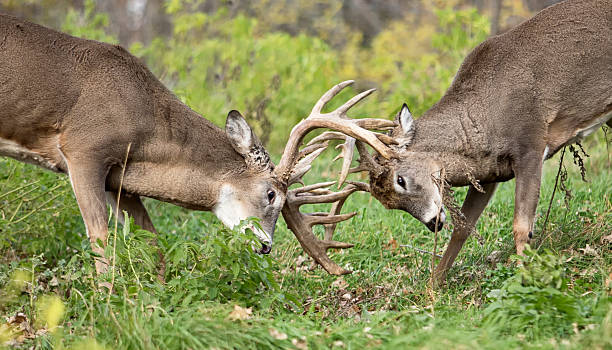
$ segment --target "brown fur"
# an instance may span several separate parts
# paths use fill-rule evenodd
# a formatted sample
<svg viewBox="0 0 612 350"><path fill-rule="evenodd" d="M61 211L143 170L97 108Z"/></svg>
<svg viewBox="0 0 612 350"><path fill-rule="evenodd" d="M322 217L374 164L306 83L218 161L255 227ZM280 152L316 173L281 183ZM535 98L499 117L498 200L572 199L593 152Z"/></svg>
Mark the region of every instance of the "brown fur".
<svg viewBox="0 0 612 350"><path fill-rule="evenodd" d="M122 189L134 197L131 214L138 218L139 224L152 229L152 225L137 196L145 196L177 204L191 209L212 210L216 203L222 184L229 183L235 187L253 216L261 217L263 229L272 233L281 208L269 209L265 190L274 188L284 200L284 185L273 175L272 166L260 166L270 158L258 142L242 147L249 153L239 154L236 143L228 138L228 134L183 104L136 58L121 47L78 38L6 15L0 16L0 138L14 143L26 150L16 152L0 148L0 154L39 165L51 170L70 174L76 197L92 242L99 238L105 241L107 216L104 201L104 191L118 191L122 164L129 144L130 150Z"/></svg>
<svg viewBox="0 0 612 350"><path fill-rule="evenodd" d="M426 220L419 210L437 189L431 176L441 168L445 168L447 181L453 186L471 186L462 209L469 225L455 228L449 247L437 269L437 276L441 281L495 189L492 185L516 177L516 198L514 230L517 251L521 253L531 234L538 199L543 159L548 146L547 159L565 145L581 138L580 130L609 118L612 111L612 0L569 0L546 9L510 31L490 38L474 49L465 59L447 93L420 118L414 121L414 129L404 131L400 125L392 134L397 138L409 132L412 139L406 148L399 150L400 159L382 163L387 169L381 178L371 179L373 195L387 207L407 210L422 221ZM393 186L399 174L422 187L420 192L401 195L396 194ZM486 196L479 194L471 183L475 180L485 185Z"/></svg>

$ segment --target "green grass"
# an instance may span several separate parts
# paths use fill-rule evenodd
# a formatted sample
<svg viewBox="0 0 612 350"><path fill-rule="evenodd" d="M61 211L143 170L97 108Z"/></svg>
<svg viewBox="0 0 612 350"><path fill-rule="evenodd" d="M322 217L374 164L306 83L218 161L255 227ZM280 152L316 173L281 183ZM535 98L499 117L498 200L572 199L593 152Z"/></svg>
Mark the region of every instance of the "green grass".
<svg viewBox="0 0 612 350"><path fill-rule="evenodd" d="M406 213L386 210L367 194L354 194L343 211L357 211L360 215L339 225L334 239L355 243L355 248L329 253L333 260L355 272L342 277L329 276L308 259L282 220L278 224L273 252L269 258L249 253L248 236L225 230L211 213L194 212L151 200L145 202L160 233L159 241L169 263L164 286L155 279L156 249L150 245L151 235L134 227L119 227L116 236L117 268L114 293L98 292L95 285L111 276L94 277L92 258L79 213L66 178L4 158L0 162L0 345L12 337L11 347L25 348L189 349L308 348L358 349L362 348L487 349L541 348L604 349L612 347L612 306L610 296L612 264L611 243L603 238L612 232L612 175L608 152L601 132L584 144L591 155L586 161L588 183L583 182L568 153L565 162L569 173L566 183L573 197L565 204L563 191L557 191L545 234L541 233L557 170L559 155L546 163L538 216L534 249L520 269L512 261L513 181L502 184L478 224L477 231L466 243L448 277L448 288L433 292L429 287L431 256L398 244L406 244L425 251L433 251L433 236L425 227ZM337 165L329 166L330 152L309 174L308 183L336 176ZM10 335L5 320L21 311L26 317L9 325L17 332ZM236 305L253 311L240 319L230 317ZM440 232L438 254L450 238L450 229ZM466 189L456 189L457 201L461 202Z"/></svg>

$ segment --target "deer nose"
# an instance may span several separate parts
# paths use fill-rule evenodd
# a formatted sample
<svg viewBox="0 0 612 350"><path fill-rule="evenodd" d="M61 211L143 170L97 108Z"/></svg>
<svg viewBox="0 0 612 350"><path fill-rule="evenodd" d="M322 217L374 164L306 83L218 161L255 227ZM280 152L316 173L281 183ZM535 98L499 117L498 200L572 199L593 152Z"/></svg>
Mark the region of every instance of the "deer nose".
<svg viewBox="0 0 612 350"><path fill-rule="evenodd" d="M270 246L266 244L262 244L262 248L259 251L260 254L269 254L271 251L271 246Z"/></svg>
<svg viewBox="0 0 612 350"><path fill-rule="evenodd" d="M426 223L426 227L432 232L439 231L443 228L444 222L441 220L439 220L437 224L438 224L436 229L436 218L433 219Z"/></svg>
<svg viewBox="0 0 612 350"><path fill-rule="evenodd" d="M445 222L446 216L444 210L445 209L441 209L439 214L439 218L437 217L433 217L429 222L425 223L425 224L429 230L433 232L438 231L440 231L443 227ZM438 220L437 224L438 224L436 229L436 220Z"/></svg>

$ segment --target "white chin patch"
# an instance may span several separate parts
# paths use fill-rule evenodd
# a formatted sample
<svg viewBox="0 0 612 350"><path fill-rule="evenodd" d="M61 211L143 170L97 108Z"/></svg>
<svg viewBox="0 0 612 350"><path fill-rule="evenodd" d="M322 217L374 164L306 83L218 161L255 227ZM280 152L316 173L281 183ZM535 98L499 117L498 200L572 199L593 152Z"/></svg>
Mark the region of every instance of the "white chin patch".
<svg viewBox="0 0 612 350"><path fill-rule="evenodd" d="M237 200L234 188L228 184L224 184L221 188L217 202L211 211L228 227L233 228L240 223L240 221L248 217L241 203Z"/></svg>
<svg viewBox="0 0 612 350"><path fill-rule="evenodd" d="M221 188L217 202L212 211L224 225L232 229L241 223L241 221L246 219L250 216L244 208L241 202L237 198L237 194L233 187L228 184L224 184ZM242 228L244 229L248 228L252 229L258 239L263 243L270 245L272 242L271 236L265 231L255 227L253 225L249 225Z"/></svg>
<svg viewBox="0 0 612 350"><path fill-rule="evenodd" d="M440 222L445 223L446 215L444 211L442 211L440 213ZM443 208L441 209L443 210Z"/></svg>

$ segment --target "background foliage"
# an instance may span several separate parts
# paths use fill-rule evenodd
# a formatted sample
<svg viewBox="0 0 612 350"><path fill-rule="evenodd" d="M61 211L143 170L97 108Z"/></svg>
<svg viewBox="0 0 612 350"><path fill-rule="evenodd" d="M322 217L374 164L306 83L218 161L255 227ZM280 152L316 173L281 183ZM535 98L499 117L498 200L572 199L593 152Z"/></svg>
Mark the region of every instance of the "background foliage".
<svg viewBox="0 0 612 350"><path fill-rule="evenodd" d="M547 228L539 218L534 245L518 268L510 257L513 251L512 235L513 181L502 184L452 269L448 288L436 293L429 288L430 264L433 241L429 231L407 214L384 209L368 195L352 195L346 209L359 212L357 217L340 225L336 239L356 243L356 248L331 253L332 258L355 273L342 277L329 276L308 259L282 221L278 225L272 256L250 254L251 234L227 230L209 213L193 212L151 200L145 203L159 232L158 243L167 260L166 284L157 281L157 249L151 245L152 235L132 224L118 227L111 221L108 255L117 257L115 275L94 277L92 252L67 178L1 157L0 162L0 347L73 349L342 348L564 348L604 349L612 347L612 309L610 301L612 282L612 204L609 141L612 137L600 131L584 144L591 155L586 164L588 183L584 183L569 158L564 163L570 173L565 181L572 198L556 193ZM122 44L145 61L155 74L191 107L221 126L229 109L241 110L274 155L278 155L293 124L308 114L314 102L332 85L344 79L357 79L356 86L335 100L336 105L354 93L374 86L380 91L353 111L353 115L391 118L405 100L417 116L433 105L446 90L465 54L490 34L491 28L508 26L537 8L538 1L491 1L501 6L497 13L482 1L292 1L114 0L24 1L0 0L0 8L78 36ZM545 214L559 160L558 155L546 165L538 216ZM306 182L325 180L338 174L330 151L313 169ZM96 285L113 280L116 291L110 294ZM439 243L448 241L452 227L440 233ZM462 200L466 190L458 188L455 199ZM156 30L143 30L152 23Z"/></svg>

